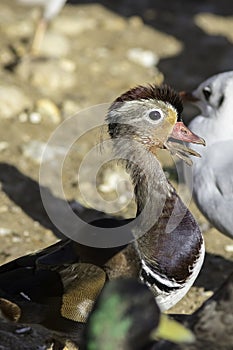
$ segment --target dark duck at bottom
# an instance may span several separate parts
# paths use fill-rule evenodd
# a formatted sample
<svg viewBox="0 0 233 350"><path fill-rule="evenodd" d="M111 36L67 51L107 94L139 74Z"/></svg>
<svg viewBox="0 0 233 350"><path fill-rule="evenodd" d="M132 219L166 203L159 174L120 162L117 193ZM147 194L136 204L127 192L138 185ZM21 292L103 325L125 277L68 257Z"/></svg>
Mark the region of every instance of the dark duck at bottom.
<svg viewBox="0 0 233 350"><path fill-rule="evenodd" d="M204 144L204 140L192 133L184 125L181 119L182 105L179 95L168 86L140 86L126 92L114 101L110 108L106 119L116 155L123 161L131 176L135 189L135 196L137 204L137 217L131 220L134 238L128 245L112 248L98 248L85 246L69 240L57 244L31 256L25 256L0 267L0 297L11 300L17 304L20 300L23 318L17 315L18 322L29 322L31 318L30 305L39 304L43 314L37 322L56 329L72 326L64 320L84 322L96 297L105 283L105 273L107 280L122 276L139 278L151 288L162 311L168 309L177 303L187 292L194 282L201 268L204 257L204 244L202 235L194 218L168 181L156 156L156 149L165 148L190 163L189 155L198 155L193 151L175 140ZM108 228L109 222L103 219L95 224ZM51 309L51 302L54 298L58 301ZM52 275L54 279L53 291L50 287ZM58 289L55 285L55 279L59 285ZM83 308L88 299L88 307ZM60 318L57 327L55 320ZM85 281L85 272L89 271ZM79 287L79 275L81 279Z"/></svg>

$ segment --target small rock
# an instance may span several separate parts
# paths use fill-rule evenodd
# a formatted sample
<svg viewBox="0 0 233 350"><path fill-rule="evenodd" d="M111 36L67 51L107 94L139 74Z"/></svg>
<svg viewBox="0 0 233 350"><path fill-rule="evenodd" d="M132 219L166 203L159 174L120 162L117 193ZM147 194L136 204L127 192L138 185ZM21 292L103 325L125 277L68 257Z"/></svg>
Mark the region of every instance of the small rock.
<svg viewBox="0 0 233 350"><path fill-rule="evenodd" d="M37 112L32 112L29 116L29 121L33 124L40 124L42 119L41 114Z"/></svg>
<svg viewBox="0 0 233 350"><path fill-rule="evenodd" d="M71 45L68 39L64 36L63 35L52 32L46 32L46 34L41 44L40 50L40 54L47 56L56 57L63 57L68 55L71 49Z"/></svg>
<svg viewBox="0 0 233 350"><path fill-rule="evenodd" d="M20 113L18 117L19 121L22 123L24 123L28 121L28 114L24 112L22 113Z"/></svg>
<svg viewBox="0 0 233 350"><path fill-rule="evenodd" d="M4 236L12 233L12 230L8 228L5 228L1 227L0 230L0 236Z"/></svg>
<svg viewBox="0 0 233 350"><path fill-rule="evenodd" d="M2 205L0 208L0 214L8 212L8 206L6 205Z"/></svg>
<svg viewBox="0 0 233 350"><path fill-rule="evenodd" d="M22 209L20 207L13 205L15 206L13 206L10 208L12 213L18 213L16 214L21 213L22 213Z"/></svg>
<svg viewBox="0 0 233 350"><path fill-rule="evenodd" d="M22 240L19 236L16 236L12 237L12 242L14 243L18 243L22 241Z"/></svg>
<svg viewBox="0 0 233 350"><path fill-rule="evenodd" d="M1 141L0 144L0 152L4 151L5 150L9 147L9 143L5 141Z"/></svg>
<svg viewBox="0 0 233 350"><path fill-rule="evenodd" d="M233 252L233 245L226 245L224 248L225 251L228 252Z"/></svg>
<svg viewBox="0 0 233 350"><path fill-rule="evenodd" d="M68 59L61 59L60 62L61 69L62 67L65 71L70 72L74 72L76 70L76 66L75 62Z"/></svg>
<svg viewBox="0 0 233 350"><path fill-rule="evenodd" d="M153 67L157 64L159 60L157 56L151 51L142 49L143 48L131 48L133 49L129 49L127 53L127 58L131 61L147 68L149 68Z"/></svg>
<svg viewBox="0 0 233 350"><path fill-rule="evenodd" d="M131 27L136 28L141 28L144 24L142 18L138 16L133 16L131 17L130 17L128 21Z"/></svg>
<svg viewBox="0 0 233 350"><path fill-rule="evenodd" d="M34 31L33 24L33 23L24 19L25 20L19 21L13 21L4 26L4 30L8 36L15 39L19 39L23 37L30 37L32 32Z"/></svg>
<svg viewBox="0 0 233 350"><path fill-rule="evenodd" d="M13 86L1 85L0 88L0 117L8 119L15 117L16 115L20 113L24 110L30 108L32 103L31 103L29 99L19 87Z"/></svg>
<svg viewBox="0 0 233 350"><path fill-rule="evenodd" d="M207 298L213 297L211 296L215 293L212 291L205 291L202 293L204 297L205 296Z"/></svg>
<svg viewBox="0 0 233 350"><path fill-rule="evenodd" d="M18 66L16 72L19 77L23 80L33 85L39 89L42 93L50 96L53 92L57 94L73 87L76 82L76 78L73 72L68 70L67 69L62 62L56 59L52 59L45 62L38 61L34 61L28 62L26 60L21 62Z"/></svg>
<svg viewBox="0 0 233 350"><path fill-rule="evenodd" d="M60 112L57 106L50 100L46 98L42 98L44 99L39 99L36 103L36 108L39 115L42 116L43 119L46 120L50 121L55 124L59 124L61 120L61 117Z"/></svg>
<svg viewBox="0 0 233 350"><path fill-rule="evenodd" d="M1 66L7 66L12 62L14 61L15 57L13 53L9 48L10 47L3 47L1 51L0 58L0 62Z"/></svg>
<svg viewBox="0 0 233 350"><path fill-rule="evenodd" d="M210 35L220 35L225 36L232 44L233 42L233 16L222 16L216 15L212 13L208 13L204 12L205 13L200 13L195 16L194 18L195 24L199 27L206 33Z"/></svg>

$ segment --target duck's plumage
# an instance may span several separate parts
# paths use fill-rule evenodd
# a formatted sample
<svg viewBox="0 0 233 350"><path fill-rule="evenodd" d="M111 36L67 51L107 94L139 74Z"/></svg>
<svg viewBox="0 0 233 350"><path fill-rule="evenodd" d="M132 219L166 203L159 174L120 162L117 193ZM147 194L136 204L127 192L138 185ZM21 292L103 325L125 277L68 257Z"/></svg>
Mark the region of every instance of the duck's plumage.
<svg viewBox="0 0 233 350"><path fill-rule="evenodd" d="M28 255L0 267L0 297L13 303L20 308L20 312L17 321L27 323L38 323L55 330L64 331L73 331L80 328L80 323L85 322L95 300L105 283L106 278L106 274L103 269L95 265L83 263L79 263L76 254L76 262L64 259L63 253L72 253L72 246L70 241L65 242L60 242L44 250L44 256L42 251L37 254ZM0 304L0 309L5 310L5 304ZM6 320L12 317L5 312Z"/></svg>
<svg viewBox="0 0 233 350"><path fill-rule="evenodd" d="M171 104L176 109L178 116L178 120L180 120L182 111L183 111L183 104L180 95L173 89L169 86L165 84L164 85L158 86L152 85L148 85L147 87L140 85L124 93L115 100L110 109L114 108L114 107L117 102L121 102L141 100L157 100L165 102Z"/></svg>

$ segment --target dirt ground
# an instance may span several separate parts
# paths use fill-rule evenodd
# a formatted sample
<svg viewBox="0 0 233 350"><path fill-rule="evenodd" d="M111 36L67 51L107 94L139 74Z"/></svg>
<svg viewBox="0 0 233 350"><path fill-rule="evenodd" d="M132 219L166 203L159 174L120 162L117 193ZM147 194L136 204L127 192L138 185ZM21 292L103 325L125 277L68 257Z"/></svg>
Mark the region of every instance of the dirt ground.
<svg viewBox="0 0 233 350"><path fill-rule="evenodd" d="M171 2L157 1L83 1L68 3L51 24L42 45L40 56L36 58L27 57L27 53L38 16L38 9L21 6L14 1L1 0L0 5L0 186L0 264L48 245L56 241L58 233L54 231L43 208L39 191L39 171L41 151L54 130L71 115L91 106L111 102L121 93L130 87L139 84L165 81L180 90L193 88L210 75L233 68L232 60L233 56L232 37L233 21L231 0L197 1L175 1ZM207 253L204 266L194 286L188 294L171 312L182 313L191 313L216 290L233 269L233 241L211 227L191 201L190 207L204 232ZM83 201L78 184L78 167L85 154L94 144L93 133L89 133L72 149L64 164L62 176L65 195L68 200ZM115 194L107 176L102 175L98 183L99 191L107 198L114 198ZM122 213L128 217L133 210L133 205L124 207L130 196L124 186L123 195L119 199L123 205ZM94 186L88 182L89 176L87 172L83 190L91 196L96 204ZM171 179L175 168L173 164L165 159L164 163ZM190 107L185 109L186 122L196 112ZM51 162L57 159L57 150L51 149ZM80 113L78 128L85 124Z"/></svg>

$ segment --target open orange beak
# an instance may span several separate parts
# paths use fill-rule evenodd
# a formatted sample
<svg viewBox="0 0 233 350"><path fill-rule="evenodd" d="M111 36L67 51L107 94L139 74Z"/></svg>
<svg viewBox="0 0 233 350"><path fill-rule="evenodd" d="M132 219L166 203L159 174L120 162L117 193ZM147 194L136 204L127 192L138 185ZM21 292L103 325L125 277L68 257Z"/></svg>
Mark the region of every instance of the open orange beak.
<svg viewBox="0 0 233 350"><path fill-rule="evenodd" d="M185 126L183 122L179 121L181 122L176 122L176 123L169 137L174 139L177 140L190 143L200 144L205 146L205 140L192 132L189 128Z"/></svg>
<svg viewBox="0 0 233 350"><path fill-rule="evenodd" d="M205 140L192 132L189 128L184 125L182 121L178 121L174 126L172 131L168 139L164 144L164 146L172 155L176 155L177 156L181 159L185 161L188 165L192 165L192 161L190 157L191 156L201 157L200 156L200 154L183 144L178 141L181 141L191 143L199 144L205 146Z"/></svg>

